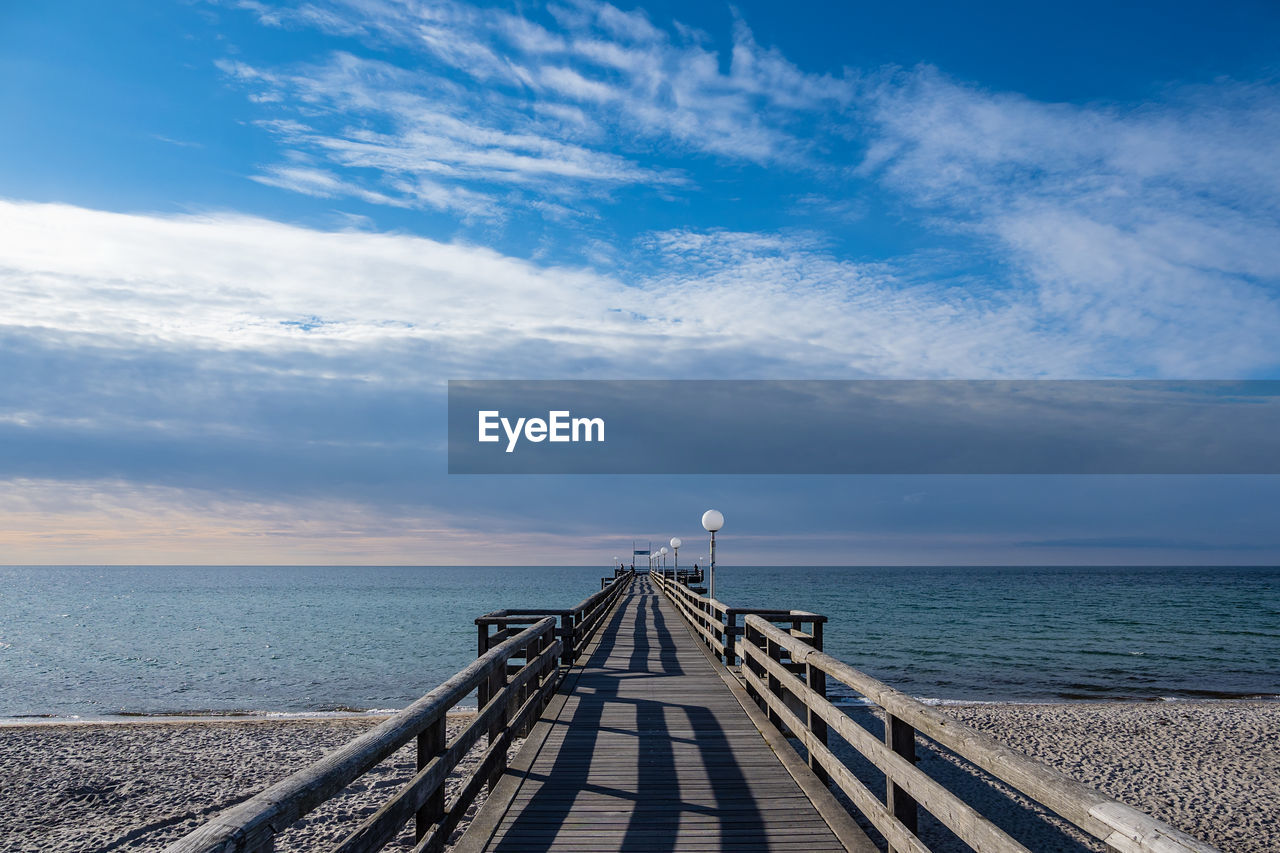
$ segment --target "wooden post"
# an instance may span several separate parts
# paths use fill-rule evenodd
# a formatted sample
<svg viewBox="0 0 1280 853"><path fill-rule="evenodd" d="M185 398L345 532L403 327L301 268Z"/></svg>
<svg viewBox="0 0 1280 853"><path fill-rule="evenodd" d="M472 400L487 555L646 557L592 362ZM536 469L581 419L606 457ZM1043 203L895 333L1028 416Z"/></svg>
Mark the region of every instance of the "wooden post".
<svg viewBox="0 0 1280 853"><path fill-rule="evenodd" d="M753 627L746 625L744 619L744 626L743 643L759 647L758 633ZM763 708L763 699L757 693L751 681L745 681L744 685L750 697L756 701L757 705ZM760 674L759 668L755 661L744 652L743 657L743 665L756 675Z"/></svg>
<svg viewBox="0 0 1280 853"><path fill-rule="evenodd" d="M728 608L725 615L726 622L724 639L725 651L725 667L732 667L736 665L737 655L736 651L737 621L738 615L735 610Z"/></svg>
<svg viewBox="0 0 1280 853"><path fill-rule="evenodd" d="M509 719L509 702L501 694L507 683L507 664L505 660L501 666L496 667L489 680L489 694L491 698L502 699L502 710L495 715L488 731L489 744L495 743L505 730ZM489 780L488 785L490 793L507 769L507 759L505 752L496 759L494 768Z"/></svg>
<svg viewBox="0 0 1280 853"><path fill-rule="evenodd" d="M917 760L915 745L915 730L911 725L891 714L886 709L885 744L896 753L914 764ZM890 779L886 785L886 807L913 835L918 831L917 802ZM890 853L894 853L891 846Z"/></svg>
<svg viewBox="0 0 1280 853"><path fill-rule="evenodd" d="M576 615L572 610L561 614L561 623L560 630L563 647L562 654L562 663L566 666L571 666L575 658L575 651Z"/></svg>
<svg viewBox="0 0 1280 853"><path fill-rule="evenodd" d="M478 624L478 652L477 657L483 656L488 650L489 628L488 624ZM490 698L488 681L484 680L477 686L477 710L482 710L487 704Z"/></svg>
<svg viewBox="0 0 1280 853"><path fill-rule="evenodd" d="M719 629L719 614L714 606L708 600L707 605L707 630L711 633L718 633ZM715 651L709 638L707 639L707 647ZM720 639L724 639L723 634Z"/></svg>
<svg viewBox="0 0 1280 853"><path fill-rule="evenodd" d="M828 725L806 702L807 722L808 728L822 745L828 745ZM811 663L806 663L806 684L822 697L826 699L826 675L822 670ZM811 751L809 758L810 768L825 785L830 781L829 775ZM813 647L822 652L823 636L823 623L816 619L812 623Z"/></svg>
<svg viewBox="0 0 1280 853"><path fill-rule="evenodd" d="M444 751L446 745L447 723L446 716L443 712L437 721L428 726L417 738L417 768L420 772L437 756ZM415 824L415 840L420 841L434 825L444 817L446 787L443 781L416 813Z"/></svg>
<svg viewBox="0 0 1280 853"><path fill-rule="evenodd" d="M508 703L508 707L518 711L530 694L538 686L535 679L534 683L526 682L515 692L512 700ZM520 669L528 666L535 656L541 641L536 639L520 650L524 662ZM519 670L512 672L512 668L509 664L506 668L509 677L517 674Z"/></svg>
<svg viewBox="0 0 1280 853"><path fill-rule="evenodd" d="M770 692L779 698L783 700L783 692L780 679L775 675L769 672L766 682ZM772 639L766 637L765 648L767 656L776 661L781 661L781 647ZM785 732L784 724L780 715L770 707L768 714L771 723L780 731Z"/></svg>

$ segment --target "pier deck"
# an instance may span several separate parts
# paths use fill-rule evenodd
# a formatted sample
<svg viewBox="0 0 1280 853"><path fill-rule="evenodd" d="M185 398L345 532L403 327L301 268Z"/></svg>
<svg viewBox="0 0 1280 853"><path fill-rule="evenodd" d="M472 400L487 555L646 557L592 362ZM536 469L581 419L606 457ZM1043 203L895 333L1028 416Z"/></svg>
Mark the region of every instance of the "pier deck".
<svg viewBox="0 0 1280 853"><path fill-rule="evenodd" d="M517 757L455 850L464 853L483 851L796 851L846 851L818 807L783 764L666 598L655 590L647 576L639 576L620 600L594 645L547 708Z"/></svg>

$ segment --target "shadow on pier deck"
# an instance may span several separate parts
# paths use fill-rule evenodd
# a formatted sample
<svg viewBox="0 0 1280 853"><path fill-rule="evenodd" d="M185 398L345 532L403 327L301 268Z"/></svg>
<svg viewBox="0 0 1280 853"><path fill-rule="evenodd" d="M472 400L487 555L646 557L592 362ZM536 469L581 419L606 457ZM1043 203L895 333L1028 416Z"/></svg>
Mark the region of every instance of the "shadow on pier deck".
<svg viewBox="0 0 1280 853"><path fill-rule="evenodd" d="M622 596L606 625L536 724L523 748L455 849L458 853L485 851L815 851L872 850L876 849L808 768L785 746L775 750L739 700L741 688L721 675L671 604L641 575Z"/></svg>

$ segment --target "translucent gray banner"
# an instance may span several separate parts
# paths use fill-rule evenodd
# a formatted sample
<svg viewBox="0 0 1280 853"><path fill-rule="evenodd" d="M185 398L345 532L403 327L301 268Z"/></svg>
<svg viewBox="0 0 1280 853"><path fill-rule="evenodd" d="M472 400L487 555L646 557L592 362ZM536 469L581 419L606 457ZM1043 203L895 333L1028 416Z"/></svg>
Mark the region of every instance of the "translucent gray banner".
<svg viewBox="0 0 1280 853"><path fill-rule="evenodd" d="M951 380L780 381L552 381L452 380L448 386L449 472L454 474L1280 474L1280 381L973 381Z"/></svg>

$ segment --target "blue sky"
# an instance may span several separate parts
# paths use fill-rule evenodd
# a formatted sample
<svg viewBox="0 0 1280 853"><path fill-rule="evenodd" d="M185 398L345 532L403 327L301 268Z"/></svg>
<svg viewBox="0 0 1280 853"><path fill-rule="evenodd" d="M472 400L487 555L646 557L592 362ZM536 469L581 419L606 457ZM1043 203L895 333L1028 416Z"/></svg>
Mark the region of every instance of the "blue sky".
<svg viewBox="0 0 1280 853"><path fill-rule="evenodd" d="M604 562L633 536L697 538L700 510L715 504L726 513L725 559L747 562L1044 563L1277 562L1276 478L852 478L449 478L444 472L444 382L450 378L1280 378L1280 81L1280 11L1269 3L895 4L481 4L353 0L193 2L8 4L0 16L0 542L9 562Z"/></svg>

